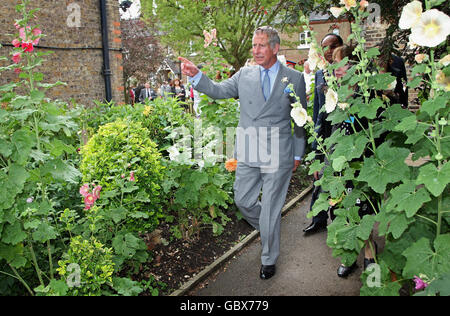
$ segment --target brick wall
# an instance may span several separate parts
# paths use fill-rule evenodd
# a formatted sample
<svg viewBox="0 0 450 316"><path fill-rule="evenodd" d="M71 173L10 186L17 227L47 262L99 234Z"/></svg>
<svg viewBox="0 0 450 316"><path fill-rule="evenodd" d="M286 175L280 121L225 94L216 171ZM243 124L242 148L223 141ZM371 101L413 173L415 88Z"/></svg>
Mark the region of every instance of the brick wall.
<svg viewBox="0 0 450 316"><path fill-rule="evenodd" d="M104 79L102 70L103 66L100 1L96 0L34 0L30 2L29 9L41 8L36 14L36 20L32 21L32 25L39 25L45 36L36 48L37 51L53 51L54 53L45 57L47 61L38 69L45 74L45 82L61 81L68 84L48 91L48 96L66 101L74 100L79 103L89 106L93 105L94 100L104 100L106 96ZM112 89L112 96L114 101L119 104L124 102L123 76L119 9L117 0L107 0L108 23ZM16 1L0 1L0 26L2 30L0 34L0 44L10 44L16 31L14 21L22 17L15 11ZM74 26L75 19L69 19L73 23L67 23L68 18L76 12L67 10L71 4L79 8L79 27ZM17 80L17 74L2 72L0 79L0 86L11 80ZM0 47L0 56L10 56L11 46Z"/></svg>

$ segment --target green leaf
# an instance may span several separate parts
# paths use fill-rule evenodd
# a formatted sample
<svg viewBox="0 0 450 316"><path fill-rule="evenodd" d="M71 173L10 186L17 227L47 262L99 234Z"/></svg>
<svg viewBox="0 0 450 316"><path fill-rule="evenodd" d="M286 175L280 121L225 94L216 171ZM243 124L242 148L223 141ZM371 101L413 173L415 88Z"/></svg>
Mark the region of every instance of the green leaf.
<svg viewBox="0 0 450 316"><path fill-rule="evenodd" d="M442 194L446 186L450 180L450 162L446 162L439 170L434 164L430 163L420 167L418 177L415 184L424 184L427 189L435 196L437 197Z"/></svg>
<svg viewBox="0 0 450 316"><path fill-rule="evenodd" d="M54 180L61 181L65 181L70 183L77 184L81 175L80 171L71 165L67 162L60 159L56 159L49 161L41 167L42 174L51 174Z"/></svg>
<svg viewBox="0 0 450 316"><path fill-rule="evenodd" d="M361 107L359 113L358 111L358 116L361 117L366 117L369 119L374 119L376 116L377 112L379 108L384 106L383 101L380 99L372 99L369 104L365 104Z"/></svg>
<svg viewBox="0 0 450 316"><path fill-rule="evenodd" d="M116 236L112 241L112 245L114 249L116 254L122 256L126 258L131 258L138 250L142 250L146 249L145 243L140 239L136 237L131 233L121 233Z"/></svg>
<svg viewBox="0 0 450 316"><path fill-rule="evenodd" d="M430 240L426 238L422 238L416 242L410 247L403 252L403 254L407 259L405 267L403 271L403 277L412 279L415 276L422 274L426 275L430 280L444 274L450 273L450 234L446 234L444 235L439 235L433 243L434 249L431 248Z"/></svg>
<svg viewBox="0 0 450 316"><path fill-rule="evenodd" d="M118 292L118 294L125 296L136 296L141 293L143 289L137 281L134 281L128 278L124 278L114 277L113 280L113 285L114 289Z"/></svg>
<svg viewBox="0 0 450 316"><path fill-rule="evenodd" d="M200 189L203 185L208 183L208 174L203 172L197 171L191 174L189 183L192 185L194 190L200 190Z"/></svg>
<svg viewBox="0 0 450 316"><path fill-rule="evenodd" d="M12 136L12 143L14 146L14 150L12 156L11 155L12 160L20 164L24 164L27 161L32 149L35 145L36 141L35 136L30 130L21 129L14 132Z"/></svg>
<svg viewBox="0 0 450 316"><path fill-rule="evenodd" d="M369 85L372 87L376 90L387 90L390 84L396 80L396 77L395 77L388 73L383 73L385 74L377 74L373 76L369 77Z"/></svg>
<svg viewBox="0 0 450 316"><path fill-rule="evenodd" d="M19 222L15 222L12 224L7 224L4 229L2 235L2 241L5 243L15 245L25 240L27 236L25 232L23 231L20 223Z"/></svg>
<svg viewBox="0 0 450 316"><path fill-rule="evenodd" d="M354 160L352 159L360 158L363 153L367 143L370 142L368 138L362 134L350 134L352 135L347 135L341 138L340 140L336 145L333 153L331 157L331 161L338 157L343 156L349 161Z"/></svg>
<svg viewBox="0 0 450 316"><path fill-rule="evenodd" d="M343 170L344 165L347 161L346 157L342 156L340 156L332 160L332 166L335 171L339 172Z"/></svg>
<svg viewBox="0 0 450 316"><path fill-rule="evenodd" d="M432 201L427 191L423 188L418 188L414 181L408 181L392 189L390 195L392 196L386 205L386 209L395 209L398 211L405 211L408 218L413 217L425 202Z"/></svg>
<svg viewBox="0 0 450 316"><path fill-rule="evenodd" d="M38 227L36 231L32 233L33 240L39 242L43 243L49 241L47 240L52 240L56 238L58 234L55 228L47 223L46 222L42 222Z"/></svg>
<svg viewBox="0 0 450 316"><path fill-rule="evenodd" d="M432 117L434 117L435 113L440 109L445 108L448 102L448 95L443 95L445 96L439 96L428 100L424 102L421 106L420 110L427 113L428 114Z"/></svg>
<svg viewBox="0 0 450 316"><path fill-rule="evenodd" d="M384 143L376 149L374 157L364 158L363 166L357 179L359 181L367 182L370 187L376 192L382 194L386 191L387 184L400 181L408 177L409 173L409 169L405 162L406 157L409 155L409 150L404 148L392 147L387 143Z"/></svg>
<svg viewBox="0 0 450 316"><path fill-rule="evenodd" d="M27 260L24 255L23 250L24 252L24 248L22 244L12 245L14 246L7 245L0 243L0 259L4 259L5 260L15 268L20 268L25 266L27 262Z"/></svg>

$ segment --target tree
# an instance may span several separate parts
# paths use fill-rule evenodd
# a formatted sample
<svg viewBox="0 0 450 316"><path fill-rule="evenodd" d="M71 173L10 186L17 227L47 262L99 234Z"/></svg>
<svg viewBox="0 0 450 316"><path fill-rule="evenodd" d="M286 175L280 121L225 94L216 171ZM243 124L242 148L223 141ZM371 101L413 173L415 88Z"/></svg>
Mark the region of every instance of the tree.
<svg viewBox="0 0 450 316"><path fill-rule="evenodd" d="M164 56L159 44L159 40L155 29L150 22L137 19L130 20L122 20L121 26L123 47L124 47L124 54L123 67L124 77L127 82L129 78L133 77L140 82L144 82L150 79L149 78L150 74L155 73L163 60L164 60Z"/></svg>
<svg viewBox="0 0 450 316"><path fill-rule="evenodd" d="M290 21L286 19L294 8L293 1L276 0L148 0L141 0L142 12L144 16L153 20L157 19L160 29L163 33L162 40L180 54L188 56L202 49L204 37L203 30L217 29L217 39L222 57L237 70L242 67L251 55L251 49L253 32L258 26L270 25L286 32L292 31ZM308 7L303 3L303 7Z"/></svg>

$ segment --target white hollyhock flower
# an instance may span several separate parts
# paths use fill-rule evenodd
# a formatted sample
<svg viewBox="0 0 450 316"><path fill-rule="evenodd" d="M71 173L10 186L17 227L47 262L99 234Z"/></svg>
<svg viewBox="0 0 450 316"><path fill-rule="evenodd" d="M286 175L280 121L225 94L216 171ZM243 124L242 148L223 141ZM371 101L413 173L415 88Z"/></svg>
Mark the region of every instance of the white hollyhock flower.
<svg viewBox="0 0 450 316"><path fill-rule="evenodd" d="M344 8L342 7L332 7L331 6L330 11L335 18L337 18L341 15L344 10Z"/></svg>
<svg viewBox="0 0 450 316"><path fill-rule="evenodd" d="M328 89L328 90L325 97L325 108L327 113L330 113L334 111L336 107L338 100L338 94L332 89Z"/></svg>
<svg viewBox="0 0 450 316"><path fill-rule="evenodd" d="M408 29L419 23L422 13L422 3L418 1L413 1L405 6L402 11L402 13L399 22L399 27L402 29Z"/></svg>
<svg viewBox="0 0 450 316"><path fill-rule="evenodd" d="M174 146L171 147L166 150L169 152L169 156L170 160L175 160L180 154L179 150Z"/></svg>
<svg viewBox="0 0 450 316"><path fill-rule="evenodd" d="M294 121L299 127L303 127L305 125L307 121L312 121L308 119L308 115L306 111L303 107L294 107L291 111L291 116L294 120Z"/></svg>
<svg viewBox="0 0 450 316"><path fill-rule="evenodd" d="M307 62L308 61L311 71L314 71L321 60L316 48L313 44L309 49L308 58Z"/></svg>
<svg viewBox="0 0 450 316"><path fill-rule="evenodd" d="M447 37L450 33L450 17L444 13L436 9L432 9L423 13L421 17L420 22L412 27L411 32L411 40L415 43L421 46L434 47L445 41Z"/></svg>

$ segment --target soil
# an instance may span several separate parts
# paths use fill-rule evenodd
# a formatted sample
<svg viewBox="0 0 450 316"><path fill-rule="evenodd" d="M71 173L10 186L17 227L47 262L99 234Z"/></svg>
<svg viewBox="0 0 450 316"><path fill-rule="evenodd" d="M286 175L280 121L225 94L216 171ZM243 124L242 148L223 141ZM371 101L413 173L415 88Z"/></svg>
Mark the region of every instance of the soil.
<svg viewBox="0 0 450 316"><path fill-rule="evenodd" d="M168 295L174 291L224 254L254 230L244 219L240 220L236 217L235 212L231 211L226 215L231 218L221 235L214 236L211 228L207 227L201 230L198 239L188 241L180 239L176 239L170 231L171 224L162 224L155 233L145 238L148 246L152 254L153 260L140 267L140 272L133 277L134 280L147 280L152 277L159 282L158 289L160 297ZM299 194L312 183L312 178L306 174L305 167L298 170L293 176L290 182L286 203ZM140 294L144 296L152 295L150 290Z"/></svg>

